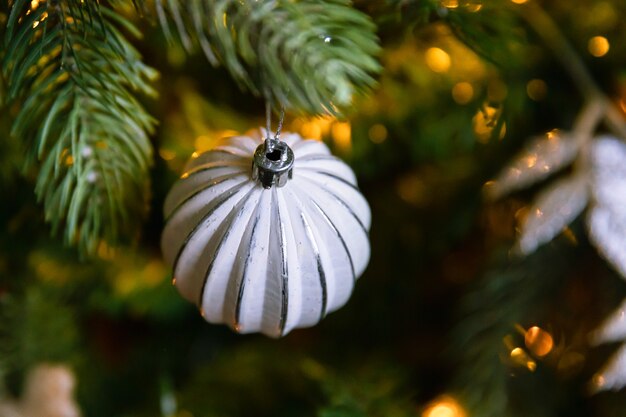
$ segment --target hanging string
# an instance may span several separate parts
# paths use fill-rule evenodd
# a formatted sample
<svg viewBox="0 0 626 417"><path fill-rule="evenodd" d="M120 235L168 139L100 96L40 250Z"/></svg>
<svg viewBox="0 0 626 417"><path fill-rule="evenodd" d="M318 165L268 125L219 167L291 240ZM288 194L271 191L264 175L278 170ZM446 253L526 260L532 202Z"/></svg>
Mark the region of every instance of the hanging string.
<svg viewBox="0 0 626 417"><path fill-rule="evenodd" d="M271 105L269 101L270 100L266 100L266 139L271 139ZM278 140L280 135L284 124L284 120L285 114L284 106L281 106L281 110L278 123L277 129L273 139Z"/></svg>
<svg viewBox="0 0 626 417"><path fill-rule="evenodd" d="M277 140L279 140L279 138L281 131L283 127L285 113L284 108L285 107L281 106L281 111L277 128L276 133L274 138Z"/></svg>
<svg viewBox="0 0 626 417"><path fill-rule="evenodd" d="M271 125L271 108L270 101L266 99L265 105L266 103L266 139L268 140L270 139Z"/></svg>

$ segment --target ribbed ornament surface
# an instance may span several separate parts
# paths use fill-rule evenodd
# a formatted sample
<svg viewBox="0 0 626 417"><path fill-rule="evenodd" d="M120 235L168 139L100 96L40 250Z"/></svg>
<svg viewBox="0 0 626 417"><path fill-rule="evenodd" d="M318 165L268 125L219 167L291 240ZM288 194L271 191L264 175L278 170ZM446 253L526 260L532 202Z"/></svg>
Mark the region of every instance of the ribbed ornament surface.
<svg viewBox="0 0 626 417"><path fill-rule="evenodd" d="M183 297L197 304L207 322L226 324L241 333L260 332L272 337L279 337L296 328L313 326L328 313L338 309L347 302L357 279L366 268L370 254L368 233L371 222L370 208L357 188L355 175L343 161L331 155L327 147L320 141L302 139L299 135L286 133L281 137L294 152L293 177L283 186L266 189L251 176L253 156L256 149L263 141L261 137L243 136L229 138L215 148L189 161L181 178L177 181L166 198L164 210L167 221L162 236L162 248L165 259L173 268L176 286Z"/></svg>

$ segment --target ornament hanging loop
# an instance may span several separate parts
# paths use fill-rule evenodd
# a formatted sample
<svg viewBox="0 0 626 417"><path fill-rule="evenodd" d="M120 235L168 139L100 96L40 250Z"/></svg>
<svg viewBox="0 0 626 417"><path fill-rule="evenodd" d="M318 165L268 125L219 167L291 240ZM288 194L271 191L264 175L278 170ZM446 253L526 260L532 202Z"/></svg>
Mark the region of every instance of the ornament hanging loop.
<svg viewBox="0 0 626 417"><path fill-rule="evenodd" d="M268 100L266 103L266 137L264 143L258 146L254 154L252 166L252 178L260 181L263 187L268 189L275 185L278 187L283 187L293 175L293 163L295 158L292 150L287 144L279 139L280 134L284 123L284 108L282 108L276 133L272 139L271 134L271 107Z"/></svg>

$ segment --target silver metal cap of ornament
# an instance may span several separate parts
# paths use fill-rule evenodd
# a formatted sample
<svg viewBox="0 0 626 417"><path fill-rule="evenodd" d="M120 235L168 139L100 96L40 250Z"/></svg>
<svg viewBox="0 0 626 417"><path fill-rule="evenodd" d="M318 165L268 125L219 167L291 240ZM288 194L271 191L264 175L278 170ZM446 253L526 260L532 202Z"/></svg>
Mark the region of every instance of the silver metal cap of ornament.
<svg viewBox="0 0 626 417"><path fill-rule="evenodd" d="M262 144L257 147L253 157L252 170L252 178L259 181L264 188L268 189L275 185L282 188L293 175L294 154L291 148L284 142L274 139L268 138Z"/></svg>

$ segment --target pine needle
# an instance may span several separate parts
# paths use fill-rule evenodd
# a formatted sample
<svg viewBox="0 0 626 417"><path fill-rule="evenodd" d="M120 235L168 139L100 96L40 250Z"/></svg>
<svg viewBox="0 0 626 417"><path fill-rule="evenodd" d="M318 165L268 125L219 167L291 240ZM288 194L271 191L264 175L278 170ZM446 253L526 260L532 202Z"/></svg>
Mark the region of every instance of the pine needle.
<svg viewBox="0 0 626 417"><path fill-rule="evenodd" d="M164 0L155 2L156 14L166 36L171 39L176 32L178 40L187 51L198 45L213 65L218 61L223 64L240 85L258 95L262 94L277 105L296 111L317 114L327 113L336 114L351 103L355 94L365 91L375 85L374 75L380 72L381 67L376 58L380 50L375 32L376 27L367 15L353 8L349 0L279 0L265 1L241 0Z"/></svg>
<svg viewBox="0 0 626 417"><path fill-rule="evenodd" d="M150 96L156 93L149 84L157 73L142 63L139 54L122 35L117 27L139 34L131 24L97 2L68 0L59 2L41 2L36 8L31 2L15 1L8 20L5 42L7 52L2 60L2 71L8 85L7 100L20 108L10 132L16 140L26 143L31 150L26 169L37 168L38 174L35 192L45 208L45 218L52 224L53 232L63 227L66 242L78 246L82 254L94 254L103 245L114 246L121 236L134 237L147 207L148 170L151 164L152 150L148 136L153 131L155 123L134 96L136 91Z"/></svg>

